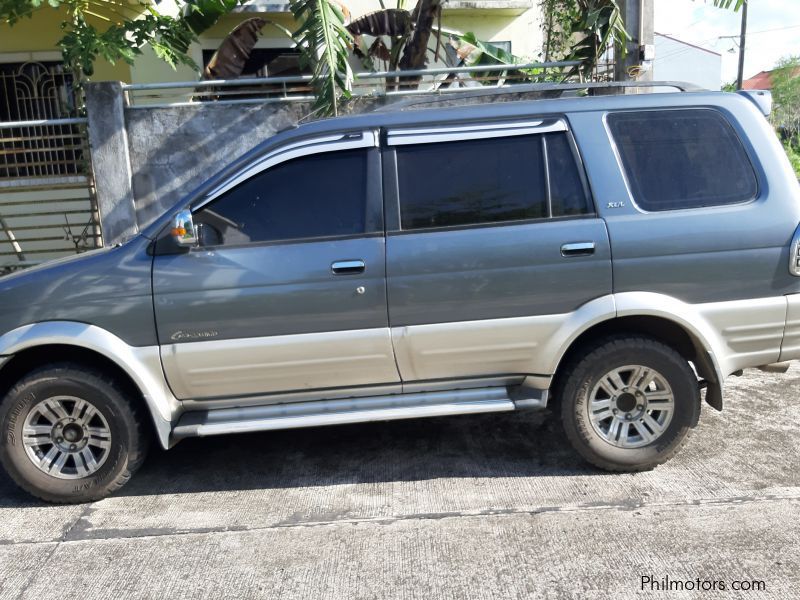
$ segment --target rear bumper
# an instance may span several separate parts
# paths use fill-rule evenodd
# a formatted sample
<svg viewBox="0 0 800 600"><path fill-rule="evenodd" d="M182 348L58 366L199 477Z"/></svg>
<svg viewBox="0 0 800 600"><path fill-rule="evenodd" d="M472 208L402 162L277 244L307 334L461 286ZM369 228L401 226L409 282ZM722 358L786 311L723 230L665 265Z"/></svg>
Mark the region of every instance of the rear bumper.
<svg viewBox="0 0 800 600"><path fill-rule="evenodd" d="M778 362L783 362L800 359L800 294L792 294L786 296L787 304L787 309L785 326L780 355Z"/></svg>

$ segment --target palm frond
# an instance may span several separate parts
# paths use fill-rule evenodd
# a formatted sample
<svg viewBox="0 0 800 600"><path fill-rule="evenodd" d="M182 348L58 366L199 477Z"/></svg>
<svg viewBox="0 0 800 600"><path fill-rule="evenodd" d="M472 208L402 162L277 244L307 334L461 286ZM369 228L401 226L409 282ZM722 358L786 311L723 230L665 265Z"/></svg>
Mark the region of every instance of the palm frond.
<svg viewBox="0 0 800 600"><path fill-rule="evenodd" d="M740 10L744 4L745 4L746 0L714 0L714 6L726 9L733 8L734 12Z"/></svg>
<svg viewBox="0 0 800 600"><path fill-rule="evenodd" d="M239 4L244 3L245 0L185 0L180 17L196 35L201 34L215 24L220 17L229 12Z"/></svg>
<svg viewBox="0 0 800 600"><path fill-rule="evenodd" d="M294 36L301 50L304 62L312 68L312 84L316 92L315 109L324 114L338 115L340 97L349 98L353 76L348 60L348 48L354 40L345 25L345 14L340 4L331 0L290 0L290 9L295 19L301 24Z"/></svg>

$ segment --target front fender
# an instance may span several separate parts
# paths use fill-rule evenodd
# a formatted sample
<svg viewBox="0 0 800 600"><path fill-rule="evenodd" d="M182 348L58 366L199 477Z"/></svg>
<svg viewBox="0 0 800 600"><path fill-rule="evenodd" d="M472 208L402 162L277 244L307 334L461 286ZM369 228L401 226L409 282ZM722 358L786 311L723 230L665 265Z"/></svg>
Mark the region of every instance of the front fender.
<svg viewBox="0 0 800 600"><path fill-rule="evenodd" d="M163 376L158 346L133 347L129 345L113 334L97 326L71 321L47 321L23 326L0 336L0 367L11 356L27 349L50 345L75 346L96 352L112 361L128 374L142 394L151 414L160 442L164 448L168 447L172 424L180 409L180 403L171 392Z"/></svg>

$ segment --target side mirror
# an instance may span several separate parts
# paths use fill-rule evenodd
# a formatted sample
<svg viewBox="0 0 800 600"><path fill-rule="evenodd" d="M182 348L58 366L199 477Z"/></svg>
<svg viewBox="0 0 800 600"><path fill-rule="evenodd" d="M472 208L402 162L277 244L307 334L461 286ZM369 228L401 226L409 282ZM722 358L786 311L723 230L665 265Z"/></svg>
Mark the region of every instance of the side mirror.
<svg viewBox="0 0 800 600"><path fill-rule="evenodd" d="M191 210L185 209L180 211L175 215L171 232L172 237L179 246L184 247L192 247L197 245L198 241L197 233L194 225Z"/></svg>

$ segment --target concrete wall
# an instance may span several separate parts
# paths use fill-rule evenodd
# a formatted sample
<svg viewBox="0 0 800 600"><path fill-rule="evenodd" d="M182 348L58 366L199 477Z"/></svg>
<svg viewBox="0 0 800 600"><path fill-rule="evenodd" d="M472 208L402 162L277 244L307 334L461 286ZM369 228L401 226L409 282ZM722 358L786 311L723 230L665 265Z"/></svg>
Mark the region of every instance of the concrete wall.
<svg viewBox="0 0 800 600"><path fill-rule="evenodd" d="M310 110L306 104L279 105L275 104L248 106L207 103L188 107L127 109L125 114L136 216L139 227L145 226L208 177L259 143L292 124Z"/></svg>

